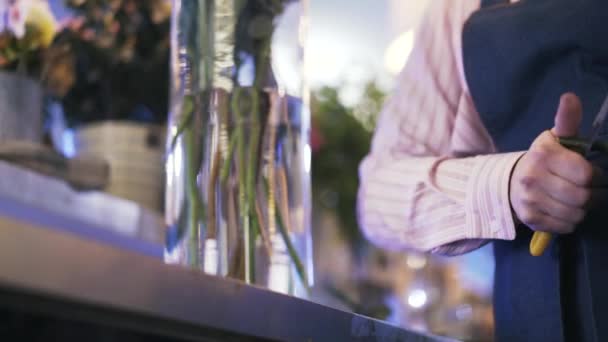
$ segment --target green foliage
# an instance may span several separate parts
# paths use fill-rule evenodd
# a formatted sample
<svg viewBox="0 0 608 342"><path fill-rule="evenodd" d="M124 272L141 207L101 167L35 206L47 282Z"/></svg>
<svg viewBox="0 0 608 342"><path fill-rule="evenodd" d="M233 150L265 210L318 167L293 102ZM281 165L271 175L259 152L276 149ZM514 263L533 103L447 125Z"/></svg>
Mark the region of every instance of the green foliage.
<svg viewBox="0 0 608 342"><path fill-rule="evenodd" d="M363 240L357 224L356 209L356 203L358 187L358 166L369 150L375 118L381 107L385 95L372 83L367 86L360 106L353 108L346 107L340 101L337 90L332 88L324 88L314 94L312 104L314 128L320 137L318 142L312 141L314 150L312 164L313 193L316 204L335 211L341 223L344 235L354 248L358 248Z"/></svg>

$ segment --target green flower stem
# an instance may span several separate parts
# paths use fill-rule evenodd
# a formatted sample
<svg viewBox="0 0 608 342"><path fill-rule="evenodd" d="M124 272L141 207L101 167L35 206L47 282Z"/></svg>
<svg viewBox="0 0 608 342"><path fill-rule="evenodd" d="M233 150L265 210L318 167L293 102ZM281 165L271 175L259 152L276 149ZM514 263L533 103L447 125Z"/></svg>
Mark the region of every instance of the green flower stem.
<svg viewBox="0 0 608 342"><path fill-rule="evenodd" d="M258 148L261 132L259 119L259 95L257 89L252 89L251 94L252 108L252 112L250 126L248 150L249 162L247 166L246 181L247 200L250 208L254 208L255 204L255 194L254 190L258 164Z"/></svg>
<svg viewBox="0 0 608 342"><path fill-rule="evenodd" d="M303 264L291 240L286 223L283 220L280 214L277 211L278 229L286 245L288 252L303 285L306 289L308 293L310 291L307 274Z"/></svg>
<svg viewBox="0 0 608 342"><path fill-rule="evenodd" d="M235 88L235 96L232 108L236 110L237 122L235 133L237 136L236 140L237 156L237 166L236 170L238 177L238 206L239 215L242 226L243 234L243 243L245 259L245 283L251 283L252 273L248 259L251 254L250 237L250 221L248 204L246 192L246 166L247 160L245 150L245 128L246 122L243 114L240 110L238 101L240 92L240 88Z"/></svg>
<svg viewBox="0 0 608 342"><path fill-rule="evenodd" d="M276 131L276 127L271 123L268 128L269 134L269 148L268 153L267 178L269 181L267 195L268 227L269 235L273 237L276 233L276 216L275 181L275 161ZM269 120L272 120L273 112L269 116Z"/></svg>
<svg viewBox="0 0 608 342"><path fill-rule="evenodd" d="M278 222L277 226L283 240L287 248L290 257L296 269L296 273L297 273L301 281L307 292L310 292L308 278L306 270L292 242L289 234L288 227L289 227L278 212L275 212L275 217ZM268 179L265 179L264 183L266 192L270 192L270 183Z"/></svg>
<svg viewBox="0 0 608 342"><path fill-rule="evenodd" d="M188 220L190 244L190 254L189 258L190 266L194 268L200 266L200 256L199 247L201 242L199 234L199 215L203 215L203 211L200 211L203 207L200 201L196 178L196 169L194 148L193 144L194 140L193 126L189 125L183 131L184 144L186 149L185 154L186 184L188 195L186 200L188 208Z"/></svg>
<svg viewBox="0 0 608 342"><path fill-rule="evenodd" d="M262 43L262 47L260 52L256 59L255 79L254 80L253 87L256 89L261 89L264 85L262 82L266 80L267 74L269 69L270 61L269 57L270 55L270 51L271 37L267 37Z"/></svg>
<svg viewBox="0 0 608 342"><path fill-rule="evenodd" d="M289 196L288 189L287 178L284 165L279 165L277 170L278 192L279 199L278 208L283 220L283 222L287 223L289 228L291 225L291 216L289 210ZM292 231L292 228L287 230Z"/></svg>
<svg viewBox="0 0 608 342"><path fill-rule="evenodd" d="M210 152L213 153L211 164L211 168L209 176L209 182L207 192L207 205L209 206L209 210L207 224L207 237L215 239L217 236L217 229L216 224L217 220L216 215L216 188L219 176L219 171L221 159L221 153L219 149Z"/></svg>
<svg viewBox="0 0 608 342"><path fill-rule="evenodd" d="M199 239L198 222L197 217L196 208L193 201L188 201L188 224L190 233L189 236L189 243L190 247L188 251L189 255L188 258L189 266L192 268L198 268L200 265L200 257L199 249L200 243Z"/></svg>
<svg viewBox="0 0 608 342"><path fill-rule="evenodd" d="M254 252L250 242L253 238L251 232L251 224L250 217L248 214L248 210L239 208L242 216L243 232L244 255L245 259L244 261L245 273L245 283L251 284L254 280L253 270L251 266L251 257Z"/></svg>
<svg viewBox="0 0 608 342"><path fill-rule="evenodd" d="M180 136L183 140L184 150L184 167L186 171L185 184L187 195L184 200L187 212L187 225L189 241L190 246L189 251L188 261L191 267L196 268L200 266L200 251L202 242L200 239L202 231L201 222L205 215L205 209L201 200L196 177L197 173L196 152L194 148L194 127L192 127L192 122L194 115L194 100L192 95L186 95L183 100L180 118L177 128L170 145L170 150L174 151Z"/></svg>
<svg viewBox="0 0 608 342"><path fill-rule="evenodd" d="M251 222L250 227L251 227L251 231L249 235L249 240L247 241L249 245L249 257L248 259L249 263L250 279L253 284L256 280L255 273L256 256L255 255L256 247L256 243L259 227L259 223L254 214L250 215Z"/></svg>
<svg viewBox="0 0 608 342"><path fill-rule="evenodd" d="M232 158L237 140L237 134L233 134L230 138L227 155L224 159L224 163L223 163L220 176L220 181L222 184L226 182L227 181L232 163Z"/></svg>
<svg viewBox="0 0 608 342"><path fill-rule="evenodd" d="M259 176L259 152L264 118L260 114L260 97L268 79L270 68L270 47L272 34L256 39L258 43L254 53L255 64L255 75L252 87L248 88L250 96L249 109L245 110L240 100L244 88L237 86L233 89L230 107L236 125L229 133L226 127L230 124L227 116L223 117L222 124L226 132L220 132L220 136L225 133L228 138L228 147L224 145L210 157L211 167L208 182L207 208L203 204L196 177L198 171L194 146L194 136L192 114L193 100L187 96L184 100L183 109L189 115L183 115L171 145L175 145L178 136L183 135L186 151L185 166L187 170L186 178L188 193L189 226L191 239L200 241L200 234L216 235L216 223L215 190L218 184L223 188L236 192L238 197L236 205L238 209L232 211L230 217L240 222L243 236L239 240L238 255L240 255L237 267L244 269L244 280L248 283L255 281L255 244L260 234L270 254L270 238L276 233L277 225L296 269L304 284L308 286L305 270L289 237L289 216L287 203L279 208L276 202L288 199L286 185L279 195L276 191L276 152L277 128L273 120L269 130L268 172L266 176L269 181L267 185L268 216L264 217L256 195ZM212 88L214 52L208 51L194 58L202 62L203 72L199 87L205 89ZM212 2L205 2L199 5L198 11L203 23L213 23L213 10ZM210 38L204 33L212 30L212 26L200 26L200 46L212 46ZM270 1L274 13L282 13L282 1ZM193 259L193 263L198 263L200 246L196 245L197 256ZM205 217L205 209L210 209L208 216L209 221L202 221ZM235 180L239 185L235 188L227 184ZM231 171L235 173L236 179L230 179ZM262 184L261 193L265 193ZM270 113L271 117L278 114Z"/></svg>
<svg viewBox="0 0 608 342"><path fill-rule="evenodd" d="M266 226L264 220L260 204L260 200L256 197L255 204L255 208L257 220L259 225L258 228L258 232L261 237L268 257L272 256L272 248L271 244L270 239L266 230L264 227ZM259 194L263 193L261 190Z"/></svg>
<svg viewBox="0 0 608 342"><path fill-rule="evenodd" d="M261 133L259 111L259 95L258 90L254 88L251 92L252 109L249 133L248 152L249 162L248 160L246 175L246 194L247 208L251 223L250 227L244 227L250 229L250 238L248 239L251 265L250 266L251 278L254 279L255 267L255 242L257 239L257 233L259 224L255 212L255 188L258 163L258 147Z"/></svg>
<svg viewBox="0 0 608 342"><path fill-rule="evenodd" d="M180 118L181 119L178 124L176 132L172 138L169 150L174 151L179 137L181 136L184 131L190 124L194 115L194 106L193 99L191 95L185 95L183 100Z"/></svg>
<svg viewBox="0 0 608 342"><path fill-rule="evenodd" d="M256 216L255 193L255 187L258 163L257 154L261 131L259 119L259 94L256 89L250 89L251 113L249 121L241 110L239 102L242 88L235 88L231 105L232 111L236 117L237 121L236 129L230 138L229 153L222 168L221 178L223 182L228 178L231 156L236 144L237 156L237 167L239 195L239 215L243 228L244 253L247 257L245 261L245 281L249 283L255 281L255 243L259 229L259 222ZM245 133L245 125L250 129Z"/></svg>

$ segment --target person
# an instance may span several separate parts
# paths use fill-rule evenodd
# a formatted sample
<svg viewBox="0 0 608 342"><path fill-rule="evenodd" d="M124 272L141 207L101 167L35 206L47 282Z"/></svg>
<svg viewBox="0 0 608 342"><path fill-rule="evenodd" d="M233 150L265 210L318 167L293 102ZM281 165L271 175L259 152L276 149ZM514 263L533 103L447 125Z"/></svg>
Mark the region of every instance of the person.
<svg viewBox="0 0 608 342"><path fill-rule="evenodd" d="M493 241L495 261L494 302L496 337L498 341L608 341L608 325L602 324L608 317L608 278L604 271L608 260L608 232L601 223L608 217L604 197L606 186L600 156L593 162L559 144L557 137L572 137L588 130L608 91L608 52L604 24L608 15L608 2L597 0L580 2L563 0L479 1L438 0L433 2L416 35L414 49L398 79L396 89L387 101L379 118L369 154L361 163L358 202L359 221L365 236L382 247L400 249L408 248L448 255L460 255ZM529 245L533 231L551 232L558 236L541 257L530 256Z"/></svg>

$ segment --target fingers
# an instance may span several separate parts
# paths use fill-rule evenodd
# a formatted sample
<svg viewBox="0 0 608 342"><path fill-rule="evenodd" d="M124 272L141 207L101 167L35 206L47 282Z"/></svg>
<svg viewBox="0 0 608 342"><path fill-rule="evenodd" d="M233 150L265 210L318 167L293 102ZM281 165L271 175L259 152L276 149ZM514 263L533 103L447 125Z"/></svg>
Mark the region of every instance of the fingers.
<svg viewBox="0 0 608 342"><path fill-rule="evenodd" d="M549 216L555 219L560 220L573 225L583 220L585 213L584 207L587 203L587 201L581 204L569 205L555 199L541 191L531 193L526 197L522 199L523 204L534 212L538 212L544 216Z"/></svg>
<svg viewBox="0 0 608 342"><path fill-rule="evenodd" d="M527 224L532 230L539 231L554 233L559 234L568 234L574 232L576 225L568 222L563 221L547 215L540 214L532 223Z"/></svg>
<svg viewBox="0 0 608 342"><path fill-rule="evenodd" d="M549 132L545 132L536 139L529 150L516 166L521 177L519 180L525 189L532 191L539 187L555 199L568 204L575 205L587 199L588 195L586 191L593 182L602 182L602 171L594 168L591 164L581 156L559 145Z"/></svg>
<svg viewBox="0 0 608 342"><path fill-rule="evenodd" d="M538 184L543 193L545 194L553 200L557 201L565 205L573 207L584 207L589 202L591 195L591 188L579 186L563 178L561 178L553 174L544 175L544 180L538 182Z"/></svg>
<svg viewBox="0 0 608 342"><path fill-rule="evenodd" d="M555 117L555 124L552 129L539 135L528 151L516 164L512 172L510 182L509 197L513 211L520 221L535 230L559 234L571 233L584 218L591 205L608 198L608 176L600 169L594 166L581 155L560 145L557 137L575 137L578 133L582 117L582 106L578 97L570 92L562 96Z"/></svg>
<svg viewBox="0 0 608 342"><path fill-rule="evenodd" d="M591 196L589 188L581 187L558 177L543 169L530 169L525 166L520 167L516 166L513 173L510 185L510 195L511 205L516 216L520 221L533 229L543 231L563 234L572 232L575 226L583 220L586 212L586 207ZM520 161L523 165L527 163L523 156Z"/></svg>
<svg viewBox="0 0 608 342"><path fill-rule="evenodd" d="M591 198L587 203L585 208L569 206L539 194L526 201L527 207L522 213L521 219L527 226L536 231L548 232L559 234L568 234L574 232L577 224L583 221L589 209L598 209L598 206L605 204L608 199L608 188L596 188L591 193Z"/></svg>
<svg viewBox="0 0 608 342"><path fill-rule="evenodd" d="M533 229L547 232L564 234L572 232L576 225L584 219L586 208L591 197L591 185L594 174L594 168L590 163L579 155L561 146L551 133L547 131L539 136L531 146L529 150L517 163L512 173L510 185L510 198L512 207L518 219Z"/></svg>
<svg viewBox="0 0 608 342"><path fill-rule="evenodd" d="M555 125L552 131L552 133L559 137L572 137L577 135L582 118L582 105L579 98L574 93L566 93L561 96L557 112L555 118Z"/></svg>
<svg viewBox="0 0 608 342"><path fill-rule="evenodd" d="M548 158L546 158L547 166L550 172L571 182L579 186L590 186L593 180L594 172L592 164L579 154L564 148L564 150L555 153Z"/></svg>
<svg viewBox="0 0 608 342"><path fill-rule="evenodd" d="M547 131L542 133L535 141L531 147L528 153L531 162L535 163L535 167L547 167L550 172L575 184L581 186L587 186L591 184L594 176L594 172L592 164L579 154L562 146L552 134Z"/></svg>

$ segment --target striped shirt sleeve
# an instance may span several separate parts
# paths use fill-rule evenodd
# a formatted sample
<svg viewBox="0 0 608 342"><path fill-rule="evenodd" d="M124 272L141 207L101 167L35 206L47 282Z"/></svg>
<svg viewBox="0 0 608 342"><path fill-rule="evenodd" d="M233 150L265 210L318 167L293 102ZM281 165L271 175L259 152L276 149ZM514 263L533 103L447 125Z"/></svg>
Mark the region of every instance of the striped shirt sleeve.
<svg viewBox="0 0 608 342"><path fill-rule="evenodd" d="M414 48L406 66L399 77L396 89L384 106L373 138L371 151L360 166L360 185L358 203L359 222L366 236L383 247L397 249L410 248L444 254L461 254L479 247L491 239L515 239L515 228L508 195L508 187L511 170L522 153L497 153L492 140L480 119L467 88L462 66L461 39L463 23L479 5L479 1L438 0L433 2L416 35Z"/></svg>

